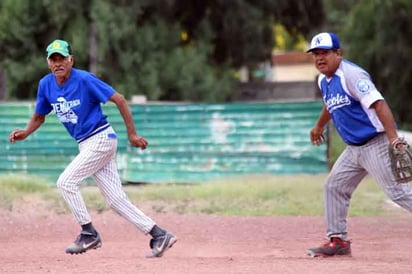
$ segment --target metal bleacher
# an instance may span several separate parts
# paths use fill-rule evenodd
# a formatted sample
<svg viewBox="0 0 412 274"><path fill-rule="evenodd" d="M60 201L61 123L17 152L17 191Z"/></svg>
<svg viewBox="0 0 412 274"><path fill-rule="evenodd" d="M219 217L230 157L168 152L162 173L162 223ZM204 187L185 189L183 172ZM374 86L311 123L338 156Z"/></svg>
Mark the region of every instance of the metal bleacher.
<svg viewBox="0 0 412 274"><path fill-rule="evenodd" d="M317 147L312 146L309 141L309 131L315 122L321 108L321 101L306 102L205 104L146 104L130 106L134 117L138 132L148 140L150 146L144 151L131 147L128 143L124 123L116 107L110 103L102 107L119 136L118 159L118 167L123 180L129 182L158 183L156 182L191 183L204 182L225 176L268 173L273 174L318 173L327 171L327 155L325 146ZM25 141L12 144L8 143L8 135L15 128L24 128L34 109L33 103L2 103L0 107L0 128L2 152L0 156L0 173L25 173L49 177L54 181L77 153L77 145L53 115L48 116L44 125Z"/></svg>

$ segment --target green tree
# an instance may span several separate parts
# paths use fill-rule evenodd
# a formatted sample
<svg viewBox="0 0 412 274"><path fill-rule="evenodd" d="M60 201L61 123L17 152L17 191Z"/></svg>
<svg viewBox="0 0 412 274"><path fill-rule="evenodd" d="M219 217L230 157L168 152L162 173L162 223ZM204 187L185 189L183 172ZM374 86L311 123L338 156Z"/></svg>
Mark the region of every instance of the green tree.
<svg viewBox="0 0 412 274"><path fill-rule="evenodd" d="M375 0L373 1L362 1L355 7L348 17L348 22L345 26L342 32L342 40L347 57L357 62L368 70L373 78L379 90L384 94L386 99L393 108L398 122L401 124L412 123L412 114L410 110L412 99L410 88L412 85L412 54L412 2L407 0L401 0L383 1Z"/></svg>
<svg viewBox="0 0 412 274"><path fill-rule="evenodd" d="M322 27L327 30L332 32L339 33L344 25L347 23L347 16L356 5L363 0L344 0L346 1L338 0L323 0L323 6L325 13L326 19ZM313 32L318 32L318 30L314 29Z"/></svg>
<svg viewBox="0 0 412 274"><path fill-rule="evenodd" d="M48 72L45 56L45 49L47 45L52 39L64 37L69 40L73 40L73 44L76 46L84 40L80 39L71 39L74 37L87 37L87 28L82 27L83 18L81 8L83 1L79 0L63 1L40 0L36 1L14 0L4 0L0 2L0 51L2 56L0 63L6 72L10 97L21 98L25 99L34 97L36 93L38 80ZM85 42L82 46L88 43Z"/></svg>
<svg viewBox="0 0 412 274"><path fill-rule="evenodd" d="M269 58L274 45L272 26L279 21L292 35L307 34L312 26L318 26L323 20L322 9L314 9L313 6L321 6L321 0L271 0L254 1L250 0L102 0L39 0L35 1L17 0L2 0L0 4L0 50L2 55L0 65L6 72L10 96L19 99L34 98L39 78L48 72L44 57L44 49L51 40L58 38L70 41L74 52L76 67L88 69L97 74L127 96L137 93L146 95L152 100L226 101L230 99L231 86L234 81L233 71L242 65L253 66Z"/></svg>
<svg viewBox="0 0 412 274"><path fill-rule="evenodd" d="M211 42L214 48L210 60L217 65L229 62L234 67L239 67L243 65L253 65L264 60L268 59L274 46L273 24L277 23L282 24L296 39L301 34L307 35L312 28L321 25L324 19L321 0L308 0L304 1L294 0L262 0L258 1L250 0L178 0L174 1L162 0L163 6L172 9L167 13L169 19L181 22L183 28L187 31L189 36L188 43L201 39L206 32L212 32ZM157 5L160 1L154 1Z"/></svg>

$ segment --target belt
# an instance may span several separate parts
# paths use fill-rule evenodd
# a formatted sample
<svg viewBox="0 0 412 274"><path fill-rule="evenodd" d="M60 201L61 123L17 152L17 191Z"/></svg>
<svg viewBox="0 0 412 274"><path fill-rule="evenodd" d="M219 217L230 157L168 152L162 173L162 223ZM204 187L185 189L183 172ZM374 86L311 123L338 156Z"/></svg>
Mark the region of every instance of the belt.
<svg viewBox="0 0 412 274"><path fill-rule="evenodd" d="M380 135L384 133L385 132L379 132L379 133L375 135L367 140L361 143L353 144L350 145L354 146L362 146L366 144L373 139Z"/></svg>
<svg viewBox="0 0 412 274"><path fill-rule="evenodd" d="M110 127L110 124L105 124L105 125L92 132L91 134L81 139L77 140L77 144L78 142L79 144L84 141L97 134L101 132Z"/></svg>

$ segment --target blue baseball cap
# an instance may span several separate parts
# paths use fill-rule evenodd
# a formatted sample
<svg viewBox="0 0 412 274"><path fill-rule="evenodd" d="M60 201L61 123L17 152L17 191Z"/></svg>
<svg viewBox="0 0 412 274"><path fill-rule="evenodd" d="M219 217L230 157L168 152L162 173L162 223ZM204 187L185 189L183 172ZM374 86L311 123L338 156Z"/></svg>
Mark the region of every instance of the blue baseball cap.
<svg viewBox="0 0 412 274"><path fill-rule="evenodd" d="M318 34L313 37L310 44L310 48L306 52L310 52L316 49L324 49L328 50L335 49L340 49L340 45L338 37L333 33L331 32L323 32Z"/></svg>

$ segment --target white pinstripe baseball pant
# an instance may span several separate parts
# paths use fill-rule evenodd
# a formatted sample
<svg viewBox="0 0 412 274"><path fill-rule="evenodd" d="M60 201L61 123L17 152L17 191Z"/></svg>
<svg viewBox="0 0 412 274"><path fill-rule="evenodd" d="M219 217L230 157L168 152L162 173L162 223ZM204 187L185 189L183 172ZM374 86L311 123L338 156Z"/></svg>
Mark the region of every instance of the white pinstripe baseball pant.
<svg viewBox="0 0 412 274"><path fill-rule="evenodd" d="M389 143L385 134L381 134L362 146L348 146L342 153L334 165L326 180L324 187L324 202L327 233L327 237L339 237L346 240L347 234L347 216L350 199L354 191L364 177L368 174L377 182L380 187L389 198L396 203L412 213L412 188L407 184L397 184L391 171L388 149Z"/></svg>
<svg viewBox="0 0 412 274"><path fill-rule="evenodd" d="M109 128L83 141L79 145L79 153L67 167L59 177L57 185L63 197L78 223L83 225L91 222L91 218L88 212L80 191L80 183L92 175L95 180L96 184L110 207L137 227L145 234L149 233L155 224L153 220L147 216L134 205L129 200L122 187L121 181L118 172L116 162L117 138L112 127Z"/></svg>

